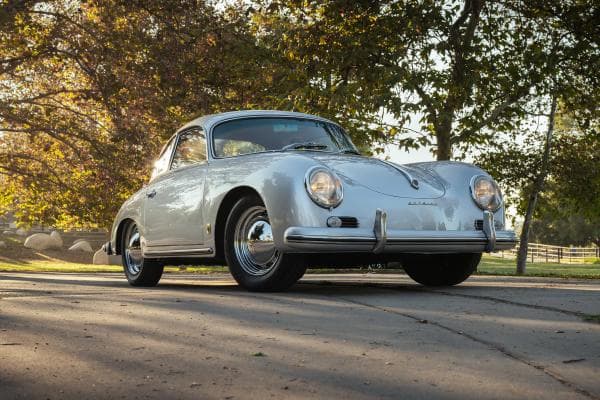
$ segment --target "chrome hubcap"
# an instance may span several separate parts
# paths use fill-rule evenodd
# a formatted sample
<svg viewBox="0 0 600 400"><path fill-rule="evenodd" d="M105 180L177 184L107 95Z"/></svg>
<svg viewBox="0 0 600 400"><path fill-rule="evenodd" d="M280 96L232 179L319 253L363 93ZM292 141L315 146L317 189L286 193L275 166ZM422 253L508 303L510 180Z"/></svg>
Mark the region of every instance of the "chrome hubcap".
<svg viewBox="0 0 600 400"><path fill-rule="evenodd" d="M129 231L125 245L125 257L126 265L128 272L132 275L136 275L140 272L143 261L140 240L140 235L136 225L132 225L129 230Z"/></svg>
<svg viewBox="0 0 600 400"><path fill-rule="evenodd" d="M236 227L234 248L238 260L243 270L247 273L254 276L261 276L266 274L273 269L280 257L280 253L277 250L274 244L272 230L265 207L259 206L255 206L245 211L241 216Z"/></svg>

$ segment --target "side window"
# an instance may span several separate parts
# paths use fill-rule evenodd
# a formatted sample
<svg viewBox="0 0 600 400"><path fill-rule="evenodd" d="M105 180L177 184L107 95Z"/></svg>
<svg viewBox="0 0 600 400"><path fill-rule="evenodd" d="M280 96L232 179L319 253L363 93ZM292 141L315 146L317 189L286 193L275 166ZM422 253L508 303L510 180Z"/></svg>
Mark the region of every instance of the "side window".
<svg viewBox="0 0 600 400"><path fill-rule="evenodd" d="M154 179L157 176L168 170L170 160L176 137L173 137L168 143L163 150L159 158L155 161L153 170L151 176L150 180Z"/></svg>
<svg viewBox="0 0 600 400"><path fill-rule="evenodd" d="M207 157L206 154L206 141L203 132L199 129L194 129L180 134L172 163L171 170L186 166L206 161Z"/></svg>

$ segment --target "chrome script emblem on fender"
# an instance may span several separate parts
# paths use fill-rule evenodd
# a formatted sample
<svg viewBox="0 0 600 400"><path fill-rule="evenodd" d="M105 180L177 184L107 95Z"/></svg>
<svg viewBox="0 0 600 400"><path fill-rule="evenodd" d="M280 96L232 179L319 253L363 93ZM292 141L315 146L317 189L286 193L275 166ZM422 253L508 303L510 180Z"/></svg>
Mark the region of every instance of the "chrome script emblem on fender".
<svg viewBox="0 0 600 400"><path fill-rule="evenodd" d="M436 202L418 201L409 201L408 203L409 207L410 205L429 206L437 206L437 204Z"/></svg>

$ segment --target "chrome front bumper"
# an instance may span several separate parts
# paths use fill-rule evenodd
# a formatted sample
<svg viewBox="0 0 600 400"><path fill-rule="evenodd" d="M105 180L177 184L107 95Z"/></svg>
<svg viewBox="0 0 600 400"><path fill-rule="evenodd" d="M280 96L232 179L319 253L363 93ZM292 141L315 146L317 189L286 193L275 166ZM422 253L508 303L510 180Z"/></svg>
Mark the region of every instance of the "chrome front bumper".
<svg viewBox="0 0 600 400"><path fill-rule="evenodd" d="M485 211L483 218L483 230L463 231L428 231L406 230L387 230L387 214L382 210L377 209L375 223L373 229L359 228L289 227L284 234L285 246L294 251L310 253L321 252L370 252L375 254L384 253L430 253L489 252L509 249L515 246L517 239L514 232L505 230L496 231L492 212Z"/></svg>

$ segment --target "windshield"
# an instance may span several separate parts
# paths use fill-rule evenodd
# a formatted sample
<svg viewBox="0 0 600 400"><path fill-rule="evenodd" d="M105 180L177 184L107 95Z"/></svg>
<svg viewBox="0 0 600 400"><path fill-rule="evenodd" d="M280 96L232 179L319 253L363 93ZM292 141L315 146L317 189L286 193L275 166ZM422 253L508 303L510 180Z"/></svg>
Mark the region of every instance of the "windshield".
<svg viewBox="0 0 600 400"><path fill-rule="evenodd" d="M260 117L234 120L221 123L213 129L212 137L215 154L217 158L230 157L245 154L272 151L301 150L311 150L333 152L349 152L358 153L349 138L341 128L334 124L307 119L291 118L264 118Z"/></svg>

